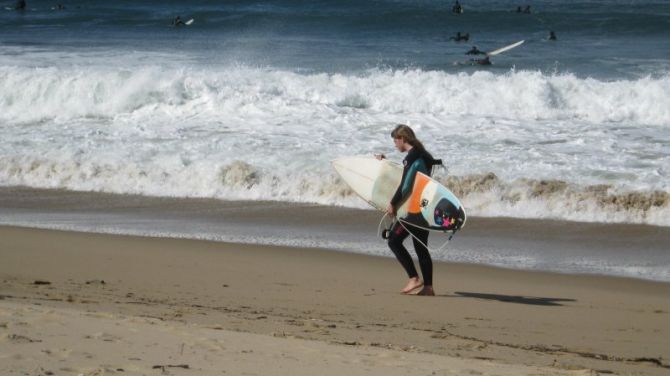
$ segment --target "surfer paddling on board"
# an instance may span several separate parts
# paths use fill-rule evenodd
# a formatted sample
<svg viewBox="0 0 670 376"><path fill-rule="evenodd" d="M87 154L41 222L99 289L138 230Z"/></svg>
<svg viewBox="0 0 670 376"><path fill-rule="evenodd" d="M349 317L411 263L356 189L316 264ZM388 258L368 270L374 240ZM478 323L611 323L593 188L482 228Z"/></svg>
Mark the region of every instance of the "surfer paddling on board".
<svg viewBox="0 0 670 376"><path fill-rule="evenodd" d="M409 276L408 284L400 292L404 294L410 294L414 292L418 295L434 296L432 276L433 269L432 260L427 245L429 231L412 225L403 225L400 221L396 220L390 230L388 237L388 245ZM388 215L395 217L398 209L411 194L416 174L420 172L430 176L433 165L438 163L416 137L413 131L408 125L399 124L391 133L395 147L399 151L407 154L403 161L403 169L401 181L386 210ZM403 244L404 240L412 234L413 245L418 258L423 280L420 279L411 256ZM384 159L385 155L376 155L376 159Z"/></svg>

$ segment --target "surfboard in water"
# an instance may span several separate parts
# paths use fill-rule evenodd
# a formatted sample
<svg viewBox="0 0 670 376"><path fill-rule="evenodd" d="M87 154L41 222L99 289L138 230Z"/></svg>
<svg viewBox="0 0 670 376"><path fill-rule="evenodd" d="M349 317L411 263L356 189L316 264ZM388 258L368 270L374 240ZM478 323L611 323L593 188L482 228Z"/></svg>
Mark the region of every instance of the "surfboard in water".
<svg viewBox="0 0 670 376"><path fill-rule="evenodd" d="M184 23L186 24L184 25L191 25L194 21L194 19L192 18L190 19Z"/></svg>
<svg viewBox="0 0 670 376"><path fill-rule="evenodd" d="M505 46L487 53L485 54L489 56L494 56L519 46L525 42L525 40L522 40L506 46Z"/></svg>
<svg viewBox="0 0 670 376"><path fill-rule="evenodd" d="M465 61L457 61L453 62L453 66L489 66L492 64L489 60L484 64L480 63L482 59L472 59ZM519 46L526 41L522 40L492 51L485 54L487 58L493 56L494 56Z"/></svg>
<svg viewBox="0 0 670 376"><path fill-rule="evenodd" d="M463 227L466 221L466 216L464 208L456 196L446 187L430 177L420 172L416 174L411 194L397 210L397 216L406 222L425 229L445 232L450 231L454 232ZM385 159L379 160L374 157L361 156L340 157L332 161L333 166L340 176L351 188L358 195L378 210L385 210L399 185L402 177L402 166L398 164Z"/></svg>

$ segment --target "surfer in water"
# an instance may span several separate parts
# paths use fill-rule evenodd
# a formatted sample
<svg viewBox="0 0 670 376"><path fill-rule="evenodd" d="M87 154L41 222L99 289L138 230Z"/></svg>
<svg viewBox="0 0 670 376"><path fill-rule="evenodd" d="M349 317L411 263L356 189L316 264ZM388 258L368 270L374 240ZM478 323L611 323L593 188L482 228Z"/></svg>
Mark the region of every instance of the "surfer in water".
<svg viewBox="0 0 670 376"><path fill-rule="evenodd" d="M453 40L457 42L466 41L470 40L469 39L469 33L461 34L460 30L459 32L457 32L455 36L450 37L449 40Z"/></svg>
<svg viewBox="0 0 670 376"><path fill-rule="evenodd" d="M14 8L16 10L25 10L27 5L25 0L18 0Z"/></svg>
<svg viewBox="0 0 670 376"><path fill-rule="evenodd" d="M175 26L181 26L186 24L182 21L180 16L177 16L173 21L172 25Z"/></svg>
<svg viewBox="0 0 670 376"><path fill-rule="evenodd" d="M388 242L389 247L408 274L409 280L406 286L400 292L404 294L410 294L418 290L417 295L434 296L432 278L433 266L431 257L426 245L428 240L429 231L409 224L404 225L397 219L389 231ZM389 215L395 217L398 209L411 194L415 176L419 171L429 176L433 166L437 163L416 137L413 131L408 125L399 124L391 133L395 147L399 151L407 154L403 161L403 172L400 184L390 202L386 211ZM404 240L412 234L413 245L419 261L423 281L420 279L411 256L403 244ZM385 155L375 155L379 159L383 159Z"/></svg>
<svg viewBox="0 0 670 376"><path fill-rule="evenodd" d="M472 46L472 48L464 54L469 55L477 55L486 54L486 52L482 51L477 48L477 46Z"/></svg>
<svg viewBox="0 0 670 376"><path fill-rule="evenodd" d="M462 5L460 4L458 0L457 0L452 7L452 13L460 14L464 12Z"/></svg>

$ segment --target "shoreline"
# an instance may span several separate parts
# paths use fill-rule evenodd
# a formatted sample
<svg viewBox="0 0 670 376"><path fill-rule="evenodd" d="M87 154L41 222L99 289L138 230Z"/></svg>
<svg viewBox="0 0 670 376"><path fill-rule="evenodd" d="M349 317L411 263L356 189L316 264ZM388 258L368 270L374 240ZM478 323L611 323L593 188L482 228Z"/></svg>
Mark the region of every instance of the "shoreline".
<svg viewBox="0 0 670 376"><path fill-rule="evenodd" d="M0 313L13 309L4 303L44 311L70 309L114 317L149 317L171 327L178 323L274 337L322 342L327 344L393 352L430 354L447 361L456 358L526 367L541 367L541 371L516 370L518 374L552 374L565 371L586 370L603 373L660 375L667 373L670 343L666 322L670 313L670 284L623 278L534 272L440 262L435 264L436 298L405 296L397 292L405 284L405 276L395 259L314 249L232 244L206 241L93 234L0 226L0 278L2 282ZM1 331L32 338L38 334L10 325ZM0 342L11 354L17 344ZM77 339L65 336L65 346L73 346ZM12 359L8 367L21 367L22 362Z"/></svg>
<svg viewBox="0 0 670 376"><path fill-rule="evenodd" d="M356 251L304 246L290 246L279 244L254 243L229 241L216 239L189 237L177 237L169 235L151 234L141 234L106 232L91 231L63 228L55 228L32 226L0 224L0 229L31 230L87 235L113 236L162 240L194 241L199 242L210 242L216 244L221 244L227 247L257 247L273 249L293 248L297 250L314 250L341 253L350 255L395 260L393 254L381 255L360 253ZM534 269L527 269L510 266L491 265L474 262L463 262L439 260L433 259L433 264L456 265L460 267L474 267L492 271L496 270L535 274L533 273L562 276L570 276L599 279L639 282L664 285L670 285L670 281L656 280L646 278L620 275L601 274L588 272L580 272ZM416 258L412 248L408 248L415 262Z"/></svg>
<svg viewBox="0 0 670 376"><path fill-rule="evenodd" d="M140 236L153 236L180 239L197 239L236 243L327 249L393 258L385 243L376 234L381 214L373 210L304 204L261 201L224 201L213 199L192 199L159 197L5 187L0 189L0 225ZM670 227L573 222L553 220L469 217L467 224L444 249L438 249L448 238L444 235L434 232L429 243L434 260L485 265L521 270L550 271L571 274L607 275L670 282L670 254L666 253L670 240Z"/></svg>

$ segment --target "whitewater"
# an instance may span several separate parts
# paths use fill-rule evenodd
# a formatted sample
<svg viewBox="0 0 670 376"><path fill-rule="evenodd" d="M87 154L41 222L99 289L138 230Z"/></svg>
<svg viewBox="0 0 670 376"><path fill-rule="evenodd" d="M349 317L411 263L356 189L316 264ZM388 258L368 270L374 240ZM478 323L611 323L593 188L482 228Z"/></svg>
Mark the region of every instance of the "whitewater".
<svg viewBox="0 0 670 376"><path fill-rule="evenodd" d="M470 215L557 219L598 222L633 223L670 226L670 75L664 74L625 79L599 79L567 73L510 69L506 71L455 71L378 67L345 73L304 71L243 64L108 64L21 66L2 60L0 66L0 185L175 197L205 197L232 200L273 200L356 207L366 207L337 177L328 161L343 155L385 153L399 161L403 156L393 152L389 132L397 122L411 125L433 154L445 160L447 168L436 175L462 199Z"/></svg>

